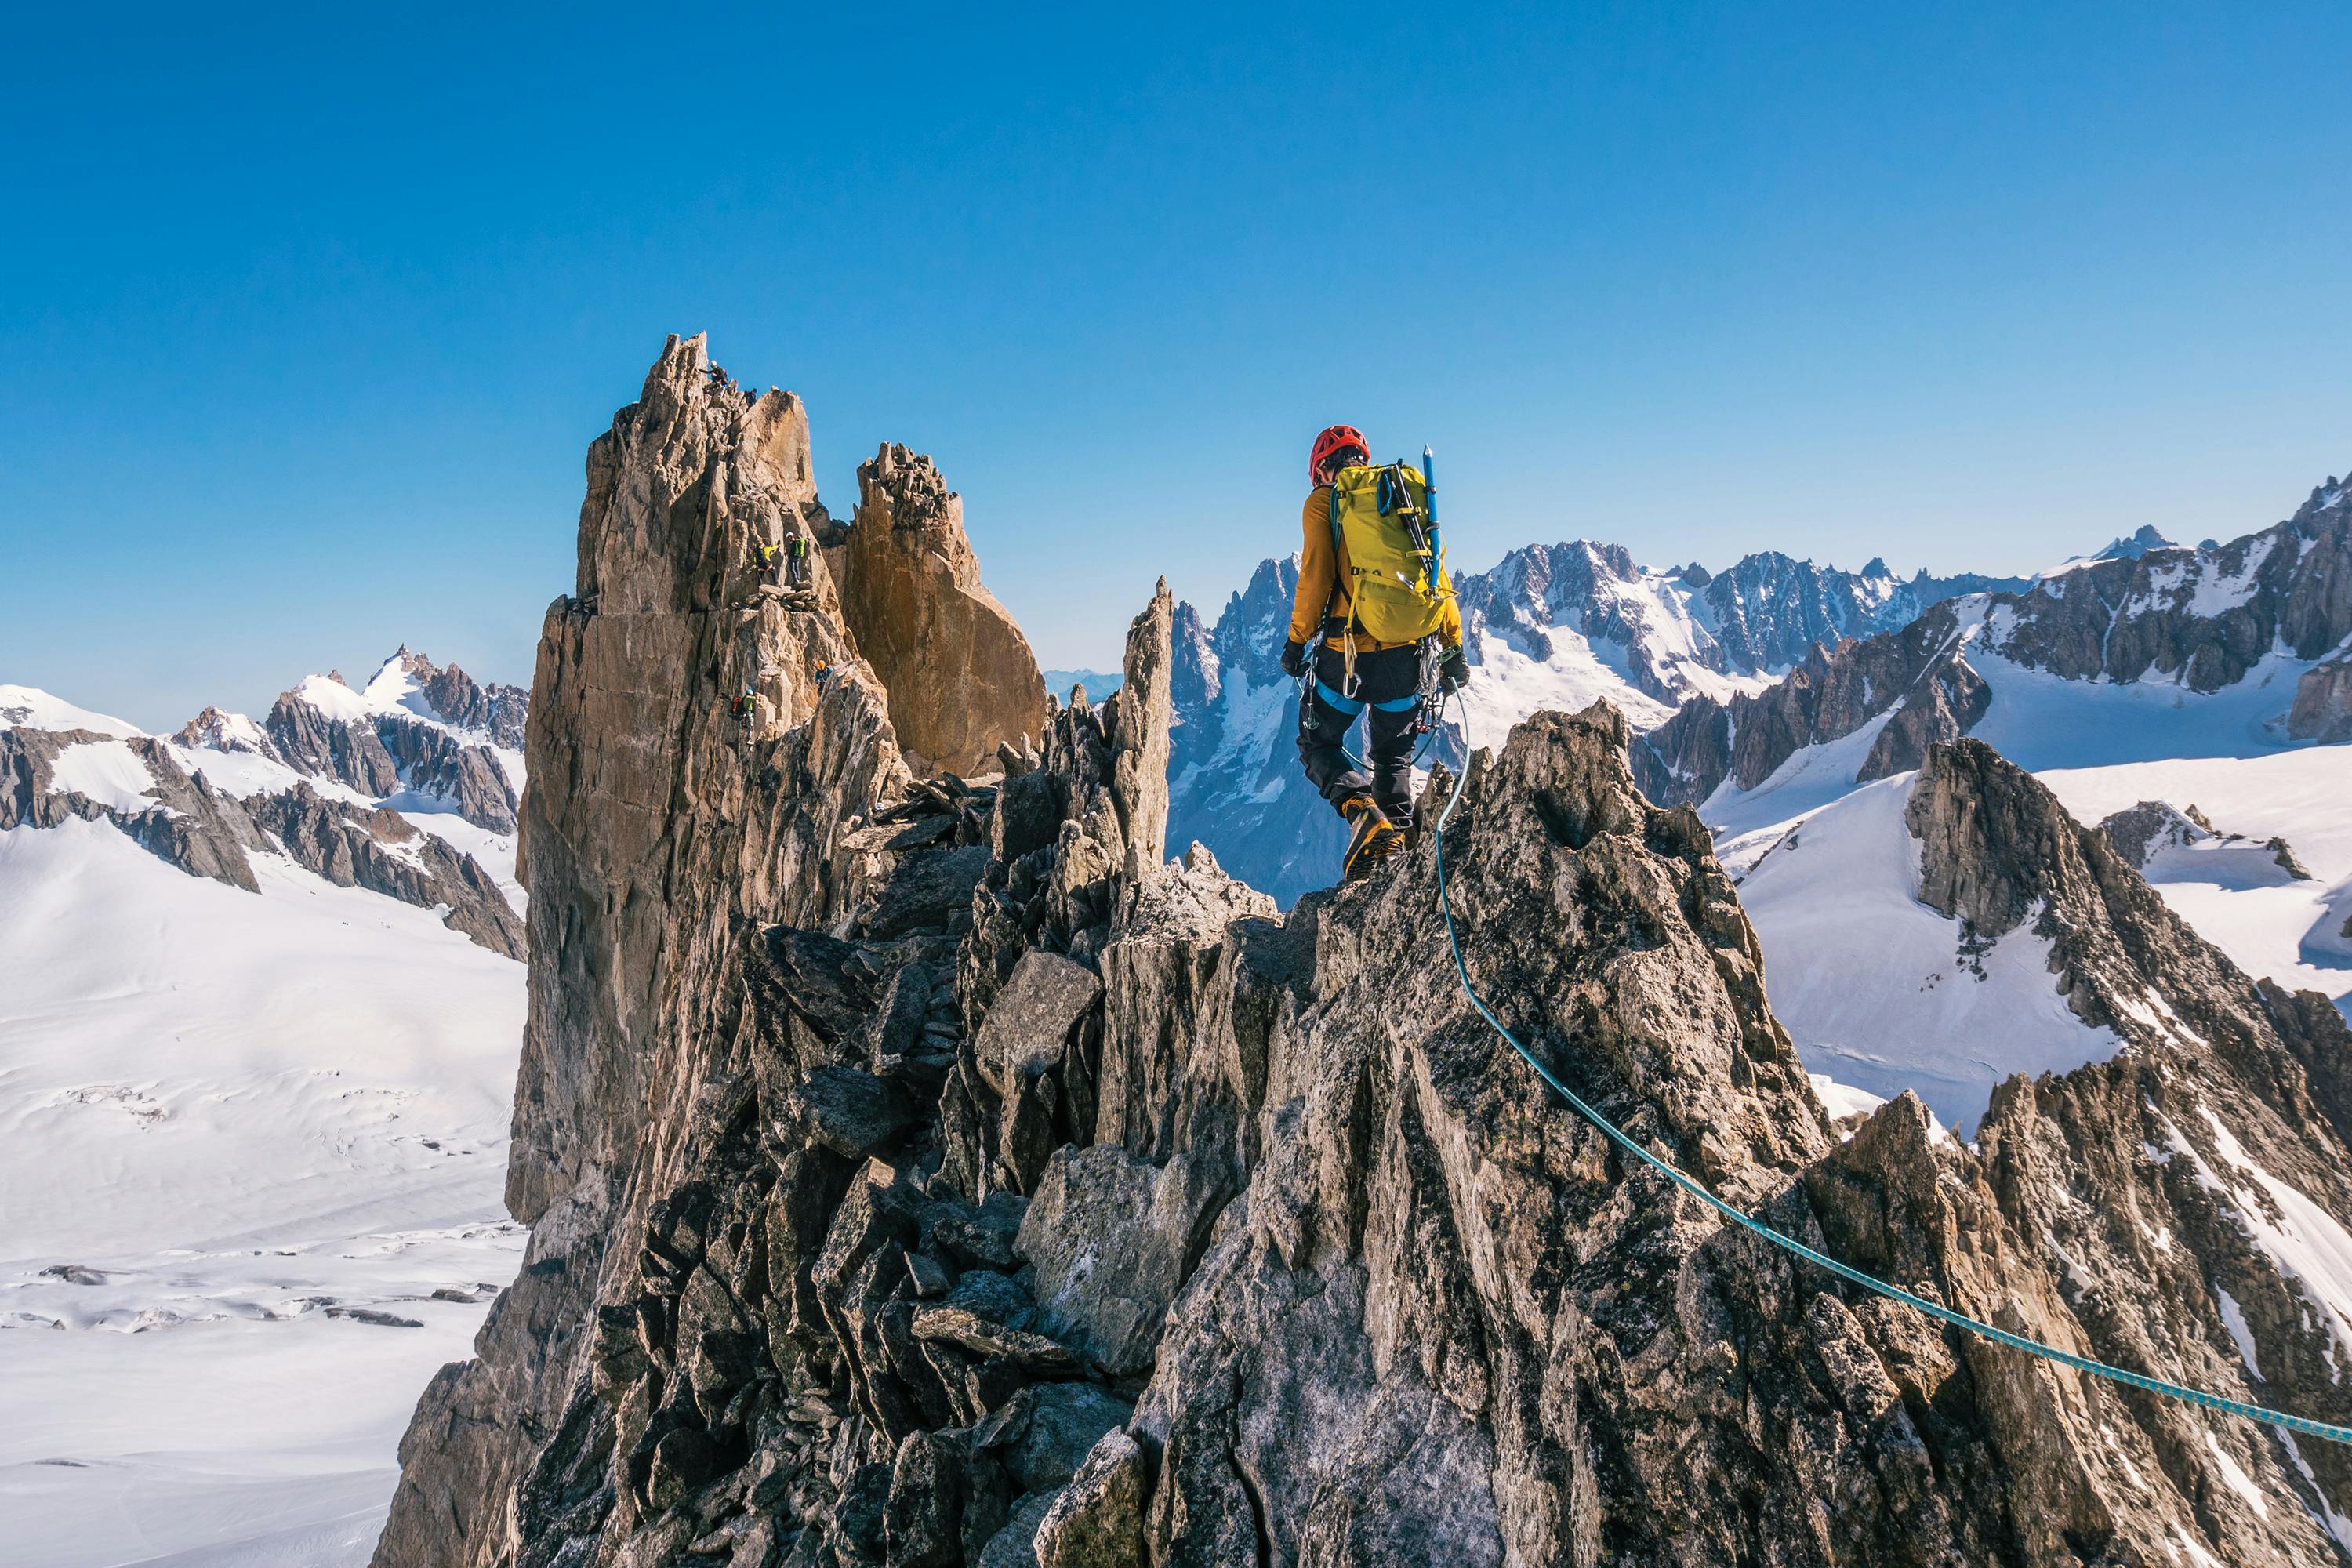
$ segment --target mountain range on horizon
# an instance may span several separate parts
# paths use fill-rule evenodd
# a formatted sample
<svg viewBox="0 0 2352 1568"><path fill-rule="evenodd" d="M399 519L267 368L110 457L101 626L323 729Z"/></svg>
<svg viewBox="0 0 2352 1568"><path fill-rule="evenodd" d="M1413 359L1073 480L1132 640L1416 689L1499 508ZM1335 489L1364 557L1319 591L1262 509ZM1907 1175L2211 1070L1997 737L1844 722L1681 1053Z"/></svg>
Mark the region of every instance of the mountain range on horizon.
<svg viewBox="0 0 2352 1568"><path fill-rule="evenodd" d="M1807 709L1825 676L1810 666L1853 641L1871 651L1940 607L2025 604L2030 620L2063 597L2063 577L2095 566L2094 584L2128 578L2143 560L2217 560L2223 547L2210 542L2188 553L2148 528L2031 579L1964 574L1897 579L1875 558L1861 574L1820 567L1771 551L1749 553L1726 570L1639 568L1622 548L1588 542L1522 547L1457 583L1474 677L1465 699L1475 734L1496 734L1540 707L1578 708L1599 697L1616 704L1637 732L1662 736L1636 746L1636 776L1662 800L1702 799L1722 784L1730 761L1732 709L1769 702L1790 715ZM1180 605L1173 807L1178 834L1208 842L1234 870L1285 902L1337 879L1339 842L1328 810L1307 791L1291 755L1296 687L1276 668L1297 580L1296 556L1265 561L1212 623L1189 604ZM1752 791L1800 748L1796 719L1742 731L1738 784ZM2141 591L2189 596L2195 626L2235 625L2248 593L2275 618L2279 592L2175 585ZM1840 712L1800 726L1825 740L1876 718L1921 671L1875 671L1875 696L1854 699L1852 724ZM2338 514L2343 492L2333 478L2312 492L2298 517ZM2298 628L2297 650L2305 668L2338 650L2317 632ZM2126 618L2153 626L2159 617L2151 599ZM2329 554L2303 572L2336 569ZM1905 726L1928 722L1923 703ZM2167 634L2194 638L2194 625Z"/></svg>
<svg viewBox="0 0 2352 1568"><path fill-rule="evenodd" d="M278 1560L411 1566L635 1560L770 1567L1244 1560L1557 1562L1600 1540L1639 1560L2352 1562L2352 1464L2335 1447L2070 1379L1770 1256L1632 1167L1541 1090L1469 1006L1445 954L1591 1102L1732 1201L1860 1267L2046 1342L2326 1421L2352 1421L2352 492L2333 478L2281 523L2187 549L2144 531L2027 579L1835 571L1771 552L1658 571L1594 542L1525 546L1459 583L1475 677L1432 757L1469 767L1439 896L1433 833L1366 881L1337 886L1337 819L1298 780L1280 650L1297 563L1267 560L1212 622L1161 590L1139 608L1118 671L1037 670L930 459L887 443L861 468L855 524L834 526L807 479L805 408L715 375L701 339L675 339L590 454L577 584L550 608L529 693L397 649L363 681L307 676L257 718L212 708L158 736L22 686L0 691L0 927L25 995L0 1028L0 1170L40 1217L0 1266L0 1366L42 1430L82 1432L0 1447L0 1500L42 1498L37 1546L62 1563L198 1549ZM275 1394L249 1445L192 1435L226 1378L345 1390L334 1417ZM804 589L759 584L755 546L805 529L818 543Z"/></svg>

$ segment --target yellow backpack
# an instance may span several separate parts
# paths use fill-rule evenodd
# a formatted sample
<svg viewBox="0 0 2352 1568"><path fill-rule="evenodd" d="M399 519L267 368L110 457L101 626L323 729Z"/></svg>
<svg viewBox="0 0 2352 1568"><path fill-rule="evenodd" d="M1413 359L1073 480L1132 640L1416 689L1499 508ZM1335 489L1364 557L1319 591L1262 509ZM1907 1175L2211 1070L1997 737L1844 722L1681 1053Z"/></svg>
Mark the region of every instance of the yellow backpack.
<svg viewBox="0 0 2352 1568"><path fill-rule="evenodd" d="M1401 462L1376 466L1350 466L1339 470L1331 485L1331 524L1336 546L1342 544L1349 567L1350 624L1381 643L1415 643L1440 631L1444 604L1455 594L1444 569L1444 548L1435 520L1432 485L1422 470Z"/></svg>

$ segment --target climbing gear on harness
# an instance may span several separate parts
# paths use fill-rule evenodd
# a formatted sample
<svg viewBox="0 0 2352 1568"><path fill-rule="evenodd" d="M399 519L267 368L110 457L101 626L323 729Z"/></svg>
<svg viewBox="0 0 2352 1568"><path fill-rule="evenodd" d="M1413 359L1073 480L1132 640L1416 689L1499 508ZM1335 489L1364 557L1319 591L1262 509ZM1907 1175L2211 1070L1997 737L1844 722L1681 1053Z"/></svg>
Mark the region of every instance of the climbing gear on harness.
<svg viewBox="0 0 2352 1568"><path fill-rule="evenodd" d="M1403 845L1403 833L1369 795L1356 795L1339 803L1339 810L1353 825L1350 839L1343 858L1343 869L1347 878L1353 880L1368 874L1375 865L1393 856Z"/></svg>
<svg viewBox="0 0 2352 1568"><path fill-rule="evenodd" d="M1306 668L1306 644L1294 640L1286 640L1280 657L1281 668L1286 676L1296 679L1303 675Z"/></svg>
<svg viewBox="0 0 2352 1568"><path fill-rule="evenodd" d="M1345 693L1336 693L1312 671L1311 662L1304 660L1297 679L1302 714L1302 731L1312 733L1320 727L1313 704L1307 700L1311 692L1343 716L1341 755L1359 773L1371 772L1367 763L1344 743L1345 732L1368 704ZM1416 768L1433 742L1442 721L1442 699L1433 677L1432 644L1424 644L1423 650L1421 688L1410 697L1369 705L1383 711L1402 711L1410 706L1421 707L1412 732L1423 737L1410 762Z"/></svg>
<svg viewBox="0 0 2352 1568"><path fill-rule="evenodd" d="M1351 465L1339 468L1330 479L1330 520L1336 555L1348 561L1349 637L1358 629L1384 644L1412 644L1436 634L1444 624L1445 604L1455 593L1444 567L1442 541L1431 507L1430 489L1423 471L1401 461L1382 466Z"/></svg>
<svg viewBox="0 0 2352 1568"><path fill-rule="evenodd" d="M2134 1373L2053 1347L1979 1321L1833 1259L1743 1212L1621 1129L1567 1087L1495 1014L1471 983L1451 902L1445 865L1444 829L1462 795L1471 753L1465 705L1457 691L1454 701L1462 728L1463 767L1433 828L1439 901L1457 978L1474 1009L1534 1070L1546 1085L1613 1143L1748 1233L1849 1282L1977 1337L2082 1373L2165 1397L2331 1441L2352 1444L2352 1428L2315 1421Z"/></svg>
<svg viewBox="0 0 2352 1568"><path fill-rule="evenodd" d="M1360 684L1357 668L1358 654L1351 625L1341 627L1341 643L1343 676L1341 689L1346 697L1353 699ZM1331 638L1328 626L1323 640L1328 645Z"/></svg>
<svg viewBox="0 0 2352 1568"><path fill-rule="evenodd" d="M1317 438L1310 454L1310 484L1318 487L1329 482L1331 475L1340 465L1346 454L1352 452L1360 462L1369 462L1369 446L1361 433L1351 426L1340 425L1326 428Z"/></svg>

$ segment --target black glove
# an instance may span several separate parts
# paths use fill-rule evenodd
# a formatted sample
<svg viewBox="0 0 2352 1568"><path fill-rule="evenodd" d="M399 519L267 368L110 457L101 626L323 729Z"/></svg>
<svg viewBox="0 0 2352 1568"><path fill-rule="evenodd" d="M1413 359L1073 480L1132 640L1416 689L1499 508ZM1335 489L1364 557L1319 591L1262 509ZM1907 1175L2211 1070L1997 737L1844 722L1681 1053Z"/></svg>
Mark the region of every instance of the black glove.
<svg viewBox="0 0 2352 1568"><path fill-rule="evenodd" d="M1286 676L1297 678L1302 676L1306 668L1306 644L1293 639L1286 642L1280 658L1281 668Z"/></svg>
<svg viewBox="0 0 2352 1568"><path fill-rule="evenodd" d="M1470 668L1463 645L1455 644L1445 650L1439 668L1439 677L1442 688L1450 694L1466 684L1470 678Z"/></svg>

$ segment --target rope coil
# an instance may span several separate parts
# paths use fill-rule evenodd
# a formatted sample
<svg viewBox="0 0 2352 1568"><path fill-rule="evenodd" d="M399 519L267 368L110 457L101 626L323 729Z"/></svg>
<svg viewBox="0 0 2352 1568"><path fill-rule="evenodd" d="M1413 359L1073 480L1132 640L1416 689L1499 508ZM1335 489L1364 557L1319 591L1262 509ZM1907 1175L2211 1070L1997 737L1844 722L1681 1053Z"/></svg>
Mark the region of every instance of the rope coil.
<svg viewBox="0 0 2352 1568"><path fill-rule="evenodd" d="M1504 1025L1475 990L1466 967L1450 901L1443 835L1466 783L1470 751L1465 706L1457 690L1454 695L1462 733L1465 763L1433 830L1441 907L1454 966L1464 993L1478 1014L1568 1105L1616 1144L1732 1222L1774 1246L1837 1277L1970 1334L2079 1372L2152 1394L2329 1441L2352 1445L2352 1428L2308 1419L2141 1374L2074 1354L2001 1329L1941 1305L1836 1260L1740 1210L1630 1136L1570 1089Z"/></svg>

